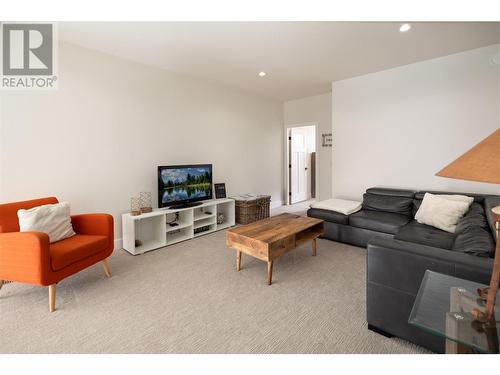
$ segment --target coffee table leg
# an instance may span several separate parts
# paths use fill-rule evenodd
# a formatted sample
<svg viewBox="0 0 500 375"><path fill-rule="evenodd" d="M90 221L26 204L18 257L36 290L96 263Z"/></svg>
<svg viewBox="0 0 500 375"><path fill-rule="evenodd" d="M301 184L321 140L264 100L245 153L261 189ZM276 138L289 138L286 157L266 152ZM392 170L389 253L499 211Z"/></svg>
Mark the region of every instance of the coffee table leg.
<svg viewBox="0 0 500 375"><path fill-rule="evenodd" d="M312 240L312 256L316 256L316 238Z"/></svg>
<svg viewBox="0 0 500 375"><path fill-rule="evenodd" d="M239 271L240 271L241 261L241 251L237 251L236 254L236 270Z"/></svg>
<svg viewBox="0 0 500 375"><path fill-rule="evenodd" d="M272 276L273 260L271 260L267 262L268 281L268 285L271 285L272 283Z"/></svg>

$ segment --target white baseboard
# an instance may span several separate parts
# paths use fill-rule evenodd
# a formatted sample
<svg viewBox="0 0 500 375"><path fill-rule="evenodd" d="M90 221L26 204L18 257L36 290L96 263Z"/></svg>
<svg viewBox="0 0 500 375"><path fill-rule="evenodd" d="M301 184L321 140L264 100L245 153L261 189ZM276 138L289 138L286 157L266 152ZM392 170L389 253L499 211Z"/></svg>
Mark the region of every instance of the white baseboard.
<svg viewBox="0 0 500 375"><path fill-rule="evenodd" d="M115 239L114 242L114 250L118 250L122 249L122 240L120 237L119 239Z"/></svg>

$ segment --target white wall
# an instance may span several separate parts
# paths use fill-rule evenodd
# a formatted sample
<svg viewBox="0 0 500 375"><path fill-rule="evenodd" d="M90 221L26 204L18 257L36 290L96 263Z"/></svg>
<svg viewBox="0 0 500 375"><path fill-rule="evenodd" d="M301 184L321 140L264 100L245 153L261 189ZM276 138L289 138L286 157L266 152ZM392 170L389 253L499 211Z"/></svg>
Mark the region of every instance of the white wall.
<svg viewBox="0 0 500 375"><path fill-rule="evenodd" d="M500 44L482 48L332 83L333 141L333 193L335 197L359 199L367 188L377 186L489 193L500 194L500 186L489 184L455 180L433 176L438 171L495 130L500 126L500 66L491 64L490 58L500 50Z"/></svg>
<svg viewBox="0 0 500 375"><path fill-rule="evenodd" d="M115 216L115 237L121 237L121 213L129 211L131 196L137 196L140 191L153 191L153 207L157 201L157 166L196 163L214 163L214 182L225 182L229 195L251 192L272 194L273 204L280 204L282 192L282 103L130 62L107 55L63 43L59 50L59 89L55 91L2 92L0 97L2 107L0 135L0 202L7 202L51 195L70 202L74 213L87 212L109 212Z"/></svg>
<svg viewBox="0 0 500 375"><path fill-rule="evenodd" d="M285 102L283 106L284 120L284 124L285 130L282 134L286 135L286 128L308 125L315 123L318 125L316 134L317 140L316 152L318 160L316 194L318 200L323 200L331 197L332 167L332 147L321 147L321 133L330 133L332 128L331 108L332 102L330 93L320 95L293 100ZM286 181L284 181L284 187L286 188ZM283 169L287 166L284 164Z"/></svg>

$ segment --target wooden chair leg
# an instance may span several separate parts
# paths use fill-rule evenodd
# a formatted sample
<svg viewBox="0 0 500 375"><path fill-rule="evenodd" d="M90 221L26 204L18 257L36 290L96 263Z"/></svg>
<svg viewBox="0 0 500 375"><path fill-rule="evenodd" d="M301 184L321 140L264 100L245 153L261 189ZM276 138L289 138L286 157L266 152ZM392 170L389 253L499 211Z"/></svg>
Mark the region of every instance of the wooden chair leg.
<svg viewBox="0 0 500 375"><path fill-rule="evenodd" d="M236 261L236 270L239 271L240 271L241 267L241 253L242 252L238 251L236 253L237 256Z"/></svg>
<svg viewBox="0 0 500 375"><path fill-rule="evenodd" d="M49 285L49 310L51 313L55 311L55 307L56 289L56 284L51 284L53 285Z"/></svg>
<svg viewBox="0 0 500 375"><path fill-rule="evenodd" d="M0 288L1 290L3 286L10 283L13 283L13 281L7 280L1 280L0 278Z"/></svg>
<svg viewBox="0 0 500 375"><path fill-rule="evenodd" d="M110 278L112 276L111 273L107 260L108 259L106 259L102 261L102 263L105 275L106 275L106 277Z"/></svg>
<svg viewBox="0 0 500 375"><path fill-rule="evenodd" d="M272 276L273 260L269 260L267 263L268 285L271 285L272 283Z"/></svg>

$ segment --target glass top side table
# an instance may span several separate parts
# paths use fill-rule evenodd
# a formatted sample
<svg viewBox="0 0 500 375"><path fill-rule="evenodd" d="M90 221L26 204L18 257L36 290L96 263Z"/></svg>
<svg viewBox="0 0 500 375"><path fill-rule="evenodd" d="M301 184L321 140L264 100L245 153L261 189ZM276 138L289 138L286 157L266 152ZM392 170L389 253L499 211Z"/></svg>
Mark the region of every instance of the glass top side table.
<svg viewBox="0 0 500 375"><path fill-rule="evenodd" d="M471 310L476 307L484 310L486 304L477 297L476 289L485 285L427 270L424 276L409 318L409 323L419 328L446 339L446 353L469 353L473 352L486 353L498 353L499 342L497 333L500 326L500 305L495 307L495 322L485 325L474 321L471 314ZM496 301L500 301L499 296Z"/></svg>

